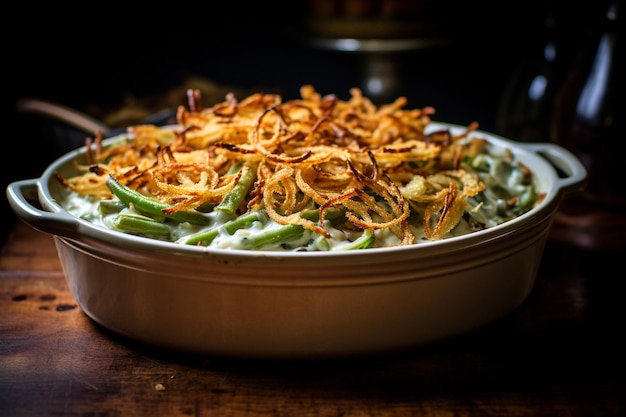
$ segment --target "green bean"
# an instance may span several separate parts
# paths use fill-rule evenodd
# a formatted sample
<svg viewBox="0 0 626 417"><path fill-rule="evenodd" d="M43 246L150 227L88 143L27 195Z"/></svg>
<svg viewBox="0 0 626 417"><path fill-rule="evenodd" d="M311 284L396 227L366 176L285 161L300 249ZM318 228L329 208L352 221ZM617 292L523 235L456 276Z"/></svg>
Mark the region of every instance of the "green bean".
<svg viewBox="0 0 626 417"><path fill-rule="evenodd" d="M213 201L204 203L197 208L197 210L204 213L208 213L212 211L217 207L219 203ZM227 175L236 174L241 168L242 164L235 164L228 170ZM230 210L223 210L223 206L231 203L227 200L231 198L229 196L219 209L226 212ZM249 188L249 184L243 195L245 198L245 194ZM254 177L250 183L251 186ZM238 192L241 190L237 189L238 190L234 192Z"/></svg>
<svg viewBox="0 0 626 417"><path fill-rule="evenodd" d="M248 227L256 221L260 221L267 222L267 215L260 211L252 211L227 222L220 226L198 232L188 236L180 240L179 243L191 245L197 245L208 246L218 235L221 229L222 229L231 235L235 233L237 230Z"/></svg>
<svg viewBox="0 0 626 417"><path fill-rule="evenodd" d="M180 240L179 243L189 245L209 246L214 239L219 235L220 230L219 226L211 229L201 231L185 237Z"/></svg>
<svg viewBox="0 0 626 417"><path fill-rule="evenodd" d="M202 204L196 208L196 211L203 213L209 213L214 210L218 203L210 201L211 202L206 202Z"/></svg>
<svg viewBox="0 0 626 417"><path fill-rule="evenodd" d="M244 163L239 162L237 163L232 164L227 171L226 175L230 175L235 174L242 168L243 164Z"/></svg>
<svg viewBox="0 0 626 417"><path fill-rule="evenodd" d="M219 204L214 209L230 214L234 214L239 207L244 201L249 189L256 179L256 168L252 165L244 165L241 169L245 170L241 175L236 185L227 193Z"/></svg>
<svg viewBox="0 0 626 417"><path fill-rule="evenodd" d="M131 204L138 210L144 213L151 215L176 221L182 223L186 222L197 225L207 225L211 222L210 218L199 212L193 211L179 211L172 214L166 214L162 211L172 207L171 205L157 201L140 193L137 191L123 185L112 176L110 174L106 181L106 184L113 194L116 195L121 202L128 206Z"/></svg>
<svg viewBox="0 0 626 417"><path fill-rule="evenodd" d="M105 215L109 214L118 213L127 206L119 200L101 200L98 205L98 209L101 215Z"/></svg>
<svg viewBox="0 0 626 417"><path fill-rule="evenodd" d="M318 235L314 240L314 246L321 250L325 251L329 251L331 248L330 244L327 238L321 235Z"/></svg>
<svg viewBox="0 0 626 417"><path fill-rule="evenodd" d="M342 250L352 250L365 249L370 247L374 243L375 239L374 230L372 229L365 229L360 237L352 242L346 243L332 248L333 251Z"/></svg>
<svg viewBox="0 0 626 417"><path fill-rule="evenodd" d="M518 196L518 202L517 206L514 211L514 215L518 216L522 214L531 209L537 198L532 186L524 187L524 191Z"/></svg>
<svg viewBox="0 0 626 417"><path fill-rule="evenodd" d="M270 244L275 244L281 242L287 242L302 237L305 230L303 226L295 224L290 224L242 238L242 246L246 249L258 249ZM372 229L366 229L361 237L342 248L344 249L360 249L368 247L374 242L374 234ZM335 209L327 211L325 218L330 220L338 218L344 214L343 210ZM311 210L302 214L301 216L310 220L314 220L319 218L319 210Z"/></svg>
<svg viewBox="0 0 626 417"><path fill-rule="evenodd" d="M327 209L324 215L324 219L333 223L341 219L345 219L345 209L340 209L332 207ZM315 209L310 210L301 212L301 217L313 221L319 221L319 210Z"/></svg>
<svg viewBox="0 0 626 417"><path fill-rule="evenodd" d="M257 249L272 243L285 242L301 237L303 235L305 228L296 224L290 224L277 228L273 229L249 236L242 237L242 246L246 249Z"/></svg>
<svg viewBox="0 0 626 417"><path fill-rule="evenodd" d="M171 234L170 229L164 224L154 220L148 217L123 213L119 213L113 220L113 224L116 228L125 232L152 238L164 240L170 240Z"/></svg>
<svg viewBox="0 0 626 417"><path fill-rule="evenodd" d="M264 224L268 222L268 216L266 212L262 210L249 212L227 222L220 226L198 232L180 239L179 243L191 245L197 245L208 246L219 234L222 229L232 236L237 230L249 227L256 221L262 221ZM304 228L298 225L287 225L276 229L263 232L251 236L243 237L244 247L248 249L261 247L267 244L274 243L284 240L290 240L294 238L302 236ZM344 214L343 210L331 208L326 213L325 218L329 220L339 219ZM303 212L301 216L306 219L313 221L319 220L319 210L312 209Z"/></svg>
<svg viewBox="0 0 626 417"><path fill-rule="evenodd" d="M260 221L267 222L267 215L263 212L258 210L256 211L249 212L238 217L237 218L227 222L223 226L224 230L232 235L239 229L245 228L251 225L256 221Z"/></svg>

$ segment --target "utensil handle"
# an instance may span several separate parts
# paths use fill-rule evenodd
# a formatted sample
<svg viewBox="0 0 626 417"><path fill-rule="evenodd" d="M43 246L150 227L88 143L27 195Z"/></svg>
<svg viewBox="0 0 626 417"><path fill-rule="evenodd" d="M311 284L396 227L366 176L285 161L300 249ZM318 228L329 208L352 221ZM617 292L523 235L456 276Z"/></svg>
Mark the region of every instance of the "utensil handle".
<svg viewBox="0 0 626 417"><path fill-rule="evenodd" d="M64 211L54 212L43 210L39 205L39 194L38 196L39 184L39 179L28 179L10 183L7 187L6 192L8 201L12 209L20 219L35 229L45 233L67 237L74 237L79 235L77 218Z"/></svg>
<svg viewBox="0 0 626 417"><path fill-rule="evenodd" d="M556 169L557 173L555 180L556 187L565 195L580 191L584 188L587 178L587 171L585 167L575 155L565 148L559 145L551 143L525 143L519 145L524 148L533 152L549 162Z"/></svg>
<svg viewBox="0 0 626 417"><path fill-rule="evenodd" d="M25 97L18 100L16 104L17 110L23 113L33 113L42 115L62 122L79 129L91 135L100 130L105 135L110 129L108 126L86 114L79 111L54 102L32 98Z"/></svg>

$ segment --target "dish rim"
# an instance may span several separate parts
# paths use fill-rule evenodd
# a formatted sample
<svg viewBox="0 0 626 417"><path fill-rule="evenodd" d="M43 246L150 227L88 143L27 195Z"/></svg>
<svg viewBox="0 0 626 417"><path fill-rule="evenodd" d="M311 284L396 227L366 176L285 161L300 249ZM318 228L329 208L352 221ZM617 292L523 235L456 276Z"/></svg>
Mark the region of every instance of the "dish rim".
<svg viewBox="0 0 626 417"><path fill-rule="evenodd" d="M410 245L374 248L354 251L290 251L235 249L188 245L138 236L109 229L72 215L59 203L51 186L55 171L72 164L76 160L85 156L86 146L77 148L59 157L48 166L38 180L37 185L39 198L44 208L54 213L64 213L73 218L82 237L118 245L137 250L154 251L161 253L182 253L195 256L215 255L233 259L256 257L263 257L275 259L285 259L320 258L329 259L349 257L354 258L374 256L418 250L425 253L433 253L453 251L472 245L485 243L519 229L546 211L550 212L555 209L559 202L558 198L566 185L558 185L558 174L554 167L544 158L538 155L536 147L499 136L493 133L477 129L469 135L483 137L499 149L508 149L514 154L515 158L529 167L533 173L533 180L538 192L544 194L544 198L533 208L517 217L495 226L467 234L430 241L420 241ZM426 131L450 129L454 135L466 131L465 126L445 122L431 121L427 127ZM122 139L133 137L130 133L125 132L108 138L102 142L105 146ZM178 126L173 125L164 127L173 129ZM72 239L72 236L60 237Z"/></svg>

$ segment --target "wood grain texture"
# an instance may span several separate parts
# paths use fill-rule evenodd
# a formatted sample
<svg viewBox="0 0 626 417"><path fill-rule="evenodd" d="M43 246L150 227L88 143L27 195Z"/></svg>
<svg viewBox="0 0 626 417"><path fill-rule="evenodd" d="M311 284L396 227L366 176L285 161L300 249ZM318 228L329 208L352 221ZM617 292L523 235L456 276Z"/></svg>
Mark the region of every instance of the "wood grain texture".
<svg viewBox="0 0 626 417"><path fill-rule="evenodd" d="M555 244L548 244L533 293L523 306L509 316L478 331L437 345L390 355L335 361L248 361L190 355L160 350L130 341L101 328L84 314L67 288L52 238L21 224L15 227L3 248L0 263L0 415L5 416L89 416L106 417L129 416L292 416L391 417L414 416L487 416L510 417L539 416L617 416L626 411L624 343L616 330L623 329L618 280L598 275L596 265L616 263L623 254L586 252Z"/></svg>

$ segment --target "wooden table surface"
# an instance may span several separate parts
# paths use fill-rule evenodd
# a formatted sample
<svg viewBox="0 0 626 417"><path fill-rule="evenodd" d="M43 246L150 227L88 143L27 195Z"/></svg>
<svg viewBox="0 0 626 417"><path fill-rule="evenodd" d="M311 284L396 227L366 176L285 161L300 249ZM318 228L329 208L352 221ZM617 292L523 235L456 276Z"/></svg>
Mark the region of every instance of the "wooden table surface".
<svg viewBox="0 0 626 417"><path fill-rule="evenodd" d="M619 273L626 255L624 250L602 252L585 250L552 241L548 242L534 289L524 304L512 314L471 334L446 342L400 354L339 361L248 361L202 357L162 351L125 340L101 328L84 315L67 288L52 238L19 222L4 243L0 265L0 416L160 416L371 416L515 416L626 416L626 386L624 350L623 274Z"/></svg>

